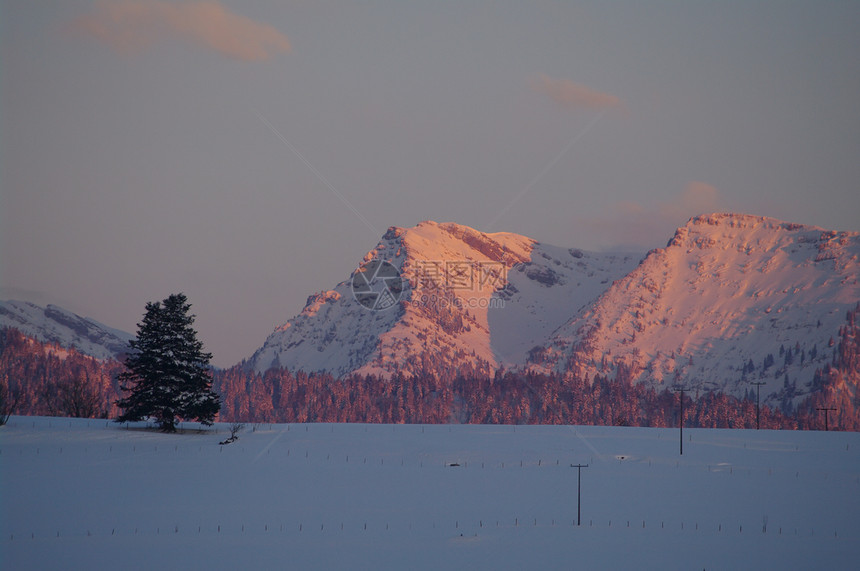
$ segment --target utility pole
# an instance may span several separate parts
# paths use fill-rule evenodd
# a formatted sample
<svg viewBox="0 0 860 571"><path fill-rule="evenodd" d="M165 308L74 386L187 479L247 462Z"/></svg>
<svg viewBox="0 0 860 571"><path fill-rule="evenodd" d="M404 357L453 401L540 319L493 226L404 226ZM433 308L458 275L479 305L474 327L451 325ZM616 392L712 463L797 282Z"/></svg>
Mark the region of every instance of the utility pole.
<svg viewBox="0 0 860 571"><path fill-rule="evenodd" d="M833 407L819 407L821 408L816 408L816 410L821 411L823 411L825 416L825 431L829 431L828 418L828 412L831 411L836 411L837 409Z"/></svg>
<svg viewBox="0 0 860 571"><path fill-rule="evenodd" d="M756 429L758 430L760 426L760 386L761 386L767 383L761 381L757 382L751 382L752 385L756 386L757 390L756 409Z"/></svg>
<svg viewBox="0 0 860 571"><path fill-rule="evenodd" d="M584 465L579 464L575 465L571 464L571 467L574 467L578 469L578 476L577 499L577 526L581 526L581 468L588 468L588 464Z"/></svg>
<svg viewBox="0 0 860 571"><path fill-rule="evenodd" d="M680 393L680 417L679 421L680 435L680 455L683 455L683 435L684 413L684 392L688 389L681 387L677 387L672 390Z"/></svg>

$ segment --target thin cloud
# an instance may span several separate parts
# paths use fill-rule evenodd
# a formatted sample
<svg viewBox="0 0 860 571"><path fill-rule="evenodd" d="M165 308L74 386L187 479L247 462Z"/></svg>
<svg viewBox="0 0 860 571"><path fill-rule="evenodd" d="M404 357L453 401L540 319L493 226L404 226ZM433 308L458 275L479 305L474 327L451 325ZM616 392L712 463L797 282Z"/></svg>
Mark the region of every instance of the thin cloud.
<svg viewBox="0 0 860 571"><path fill-rule="evenodd" d="M677 201L659 205L660 217L666 220L680 220L684 222L690 217L695 215L714 212L719 209L721 201L720 193L717 188L704 182L692 181L686 187Z"/></svg>
<svg viewBox="0 0 860 571"><path fill-rule="evenodd" d="M607 215L594 218L584 221L585 226L614 250L642 250L665 244L676 228L683 225L692 216L720 211L723 207L723 200L718 189L711 185L703 182L693 181L673 200L646 206L636 202L624 201L616 203Z"/></svg>
<svg viewBox="0 0 860 571"><path fill-rule="evenodd" d="M624 108L624 102L616 96L595 90L567 79L555 79L541 73L533 83L533 87L537 92L545 94L557 103L566 108L573 109L603 109Z"/></svg>
<svg viewBox="0 0 860 571"><path fill-rule="evenodd" d="M160 0L101 0L96 3L93 11L74 20L71 24L72 30L95 39L122 53L136 52L148 47L158 41L173 38L215 51L229 58L244 61L263 61L278 53L290 52L290 44L286 36L270 25L253 20L229 11L218 2L213 0L173 3Z"/></svg>

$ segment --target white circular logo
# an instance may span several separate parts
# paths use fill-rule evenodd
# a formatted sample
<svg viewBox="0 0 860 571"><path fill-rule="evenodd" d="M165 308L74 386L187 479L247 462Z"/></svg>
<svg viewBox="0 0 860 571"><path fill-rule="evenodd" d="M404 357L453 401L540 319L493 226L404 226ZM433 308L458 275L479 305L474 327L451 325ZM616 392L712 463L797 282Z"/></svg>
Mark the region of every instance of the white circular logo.
<svg viewBox="0 0 860 571"><path fill-rule="evenodd" d="M353 275L351 284L353 296L359 304L373 311L385 310L397 304L402 293L403 287L403 282L399 272L392 264L386 261L372 260L358 268Z"/></svg>

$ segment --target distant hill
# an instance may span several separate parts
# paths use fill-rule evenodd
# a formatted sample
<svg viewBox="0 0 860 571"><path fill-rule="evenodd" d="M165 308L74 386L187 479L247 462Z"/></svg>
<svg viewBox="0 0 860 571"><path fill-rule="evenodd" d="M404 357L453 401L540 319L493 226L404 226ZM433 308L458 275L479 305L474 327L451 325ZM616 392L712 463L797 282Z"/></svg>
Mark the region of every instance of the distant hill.
<svg viewBox="0 0 860 571"><path fill-rule="evenodd" d="M128 341L134 337L129 333L109 327L92 319L80 316L55 305L41 306L28 302L10 300L0 302L0 327L12 327L26 335L42 342L56 344L64 348L73 349L98 359L113 359L118 358L125 353L128 347Z"/></svg>

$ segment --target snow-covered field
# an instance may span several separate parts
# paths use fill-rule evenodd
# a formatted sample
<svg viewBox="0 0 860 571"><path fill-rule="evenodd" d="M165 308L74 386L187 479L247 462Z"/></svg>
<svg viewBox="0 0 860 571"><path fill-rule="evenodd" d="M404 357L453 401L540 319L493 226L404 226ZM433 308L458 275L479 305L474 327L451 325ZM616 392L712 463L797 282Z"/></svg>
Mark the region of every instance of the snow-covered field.
<svg viewBox="0 0 860 571"><path fill-rule="evenodd" d="M0 566L5 569L183 568L188 569L544 569L857 569L860 557L860 433L721 430L684 430L684 455L680 457L677 429L444 425L249 425L234 444L218 446L229 434L224 424L205 431L167 435L96 420L14 417L0 431ZM577 463L590 465L582 470L582 525L577 528Z"/></svg>

